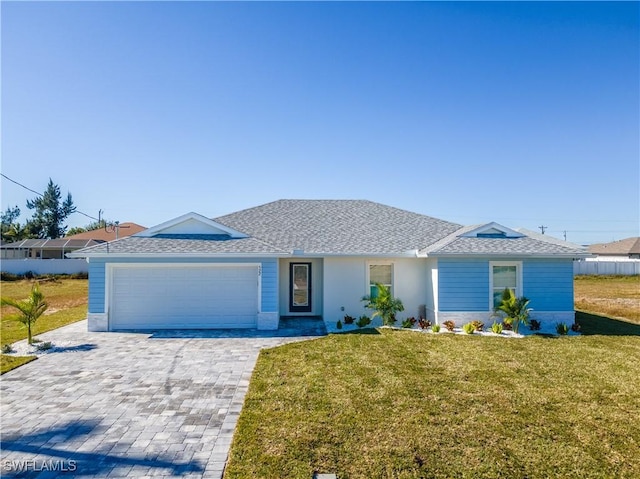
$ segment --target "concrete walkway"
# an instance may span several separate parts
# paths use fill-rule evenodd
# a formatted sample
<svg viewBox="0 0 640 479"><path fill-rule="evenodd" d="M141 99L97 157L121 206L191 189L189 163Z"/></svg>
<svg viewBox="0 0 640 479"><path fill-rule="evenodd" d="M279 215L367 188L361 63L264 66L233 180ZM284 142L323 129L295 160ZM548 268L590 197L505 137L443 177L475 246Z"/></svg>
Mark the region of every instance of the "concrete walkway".
<svg viewBox="0 0 640 479"><path fill-rule="evenodd" d="M0 474L4 477L140 477L221 478L236 425L260 349L326 335L322 321L288 321L279 331L263 333L256 331L169 331L157 333L87 333L86 320L39 336L43 341L75 342L6 374L0 378L1 406L1 432Z"/></svg>

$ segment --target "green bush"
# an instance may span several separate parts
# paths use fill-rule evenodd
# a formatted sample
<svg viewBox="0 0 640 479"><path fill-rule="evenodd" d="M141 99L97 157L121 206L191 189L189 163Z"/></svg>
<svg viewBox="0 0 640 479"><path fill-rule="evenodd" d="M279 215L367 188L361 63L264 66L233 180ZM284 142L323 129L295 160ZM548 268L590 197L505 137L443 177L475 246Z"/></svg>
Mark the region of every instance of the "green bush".
<svg viewBox="0 0 640 479"><path fill-rule="evenodd" d="M565 323L561 322L556 324L556 332L560 335L567 335L569 331L569 326Z"/></svg>
<svg viewBox="0 0 640 479"><path fill-rule="evenodd" d="M46 351L52 348L53 348L53 344L49 341L45 341L47 342L42 342L36 345L36 349L39 351Z"/></svg>
<svg viewBox="0 0 640 479"><path fill-rule="evenodd" d="M540 330L541 326L541 322L537 320L533 319L532 318L529 322L529 326L530 330L535 331L536 331Z"/></svg>
<svg viewBox="0 0 640 479"><path fill-rule="evenodd" d="M336 325L337 329L342 329L343 326L341 320L338 320Z"/></svg>
<svg viewBox="0 0 640 479"><path fill-rule="evenodd" d="M8 343L3 345L2 346L1 350L2 354L9 354L15 352L11 344Z"/></svg>
<svg viewBox="0 0 640 479"><path fill-rule="evenodd" d="M441 326L438 324L436 324L431 327L432 332L436 333L440 332Z"/></svg>
<svg viewBox="0 0 640 479"><path fill-rule="evenodd" d="M473 334L476 330L476 329L473 323L465 323L462 328L465 334Z"/></svg>
<svg viewBox="0 0 640 479"><path fill-rule="evenodd" d="M367 316L365 315L361 315L358 319L355 324L360 328L364 327L370 324L371 323L371 319Z"/></svg>
<svg viewBox="0 0 640 479"><path fill-rule="evenodd" d="M491 331L496 334L501 334L503 331L503 327L502 323L494 322L491 326Z"/></svg>
<svg viewBox="0 0 640 479"><path fill-rule="evenodd" d="M417 321L414 317L411 317L404 320L403 319L402 326L404 328L411 328L415 325Z"/></svg>

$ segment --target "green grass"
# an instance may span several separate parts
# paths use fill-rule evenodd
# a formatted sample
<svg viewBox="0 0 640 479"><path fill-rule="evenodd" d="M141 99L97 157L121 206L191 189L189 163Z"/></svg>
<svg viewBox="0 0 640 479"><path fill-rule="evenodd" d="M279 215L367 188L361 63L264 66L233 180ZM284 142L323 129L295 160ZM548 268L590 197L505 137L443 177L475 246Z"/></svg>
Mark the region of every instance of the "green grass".
<svg viewBox="0 0 640 479"><path fill-rule="evenodd" d="M0 374L3 374L22 365L30 362L38 358L34 356L28 356L18 357L6 355L0 355Z"/></svg>
<svg viewBox="0 0 640 479"><path fill-rule="evenodd" d="M382 329L358 334L341 334L261 352L235 435L224 479L247 478L312 477L313 472L335 472L339 478L560 478L640 477L640 383L637 378L637 365L640 354L640 337L600 335L556 338L530 337L520 340L472 336L432 335ZM598 318L583 318L586 330L598 328Z"/></svg>
<svg viewBox="0 0 640 479"><path fill-rule="evenodd" d="M41 282L40 287L49 306L44 315L38 319L34 326L33 331L33 336L85 319L87 315L87 295L88 281L79 279L61 279L63 280ZM22 324L10 318L14 310L8 307L1 307L0 312L0 343L5 344L11 344L27 337L27 330ZM28 296L33 283L28 280L7 282L0 282L1 293L2 297L10 297L16 299L23 299ZM0 355L0 363L2 374L31 360L36 358L32 357L27 361L22 358L17 358L5 355Z"/></svg>

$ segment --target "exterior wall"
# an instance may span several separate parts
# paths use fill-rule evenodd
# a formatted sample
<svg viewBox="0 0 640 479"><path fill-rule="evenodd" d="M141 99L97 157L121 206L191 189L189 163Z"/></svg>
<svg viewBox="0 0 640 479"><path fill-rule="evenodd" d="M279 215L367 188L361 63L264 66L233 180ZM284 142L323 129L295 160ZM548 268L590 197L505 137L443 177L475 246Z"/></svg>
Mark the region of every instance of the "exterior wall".
<svg viewBox="0 0 640 479"><path fill-rule="evenodd" d="M440 258L438 262L438 299L439 307L437 315L439 324L448 319L460 325L475 319L487 322L493 320L490 304L489 279L490 270L489 265L492 258ZM574 317L573 270L573 261L569 259L514 258L508 260L522 261L522 294L531 300L530 305L533 310L530 316L535 319L573 321Z"/></svg>
<svg viewBox="0 0 640 479"><path fill-rule="evenodd" d="M279 260L279 269L280 271L278 283L279 287L279 312L280 316L321 316L323 313L323 260L319 258L287 258ZM289 311L290 277L290 263L304 263L306 262L311 263L311 283L312 287L311 304L312 312L299 313Z"/></svg>
<svg viewBox="0 0 640 479"><path fill-rule="evenodd" d="M52 274L65 274L84 273L88 272L88 263L83 259L3 259L0 264L0 268L2 272L17 274L23 274L30 271L39 275Z"/></svg>
<svg viewBox="0 0 640 479"><path fill-rule="evenodd" d="M323 317L329 330L333 330L337 321L343 318L345 314L357 317L363 314L371 315L372 311L366 309L361 299L365 295L369 294L369 286L367 280L367 269L370 262L382 261L375 258L357 257L326 257L324 261L324 280ZM435 260L412 258L398 258L384 261L391 261L394 265L394 295L402 300L406 310L399 315L399 320L412 316L418 317L421 305L425 305L428 309L434 310L433 285L430 279L431 271L435 266Z"/></svg>
<svg viewBox="0 0 640 479"><path fill-rule="evenodd" d="M213 264L230 263L261 263L261 291L260 306L261 310L258 316L258 329L277 329L278 319L278 264L277 259L273 258L256 259L252 258L148 258L113 258L112 262L122 264L126 263L135 264L163 263L170 264L209 263ZM94 331L104 331L103 326L107 324L106 296L107 282L105 265L109 262L102 258L91 258L89 264L89 283L88 308L89 330Z"/></svg>

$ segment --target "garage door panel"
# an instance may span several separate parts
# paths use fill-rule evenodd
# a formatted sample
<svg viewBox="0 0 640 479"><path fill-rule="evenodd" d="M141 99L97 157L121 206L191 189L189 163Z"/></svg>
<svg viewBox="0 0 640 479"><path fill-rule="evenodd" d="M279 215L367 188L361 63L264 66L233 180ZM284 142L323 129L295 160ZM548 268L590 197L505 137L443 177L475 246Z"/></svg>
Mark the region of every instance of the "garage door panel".
<svg viewBox="0 0 640 479"><path fill-rule="evenodd" d="M150 267L113 267L110 320L111 329L212 328L255 328L258 309L258 267L246 266L168 267L164 266Z"/></svg>

